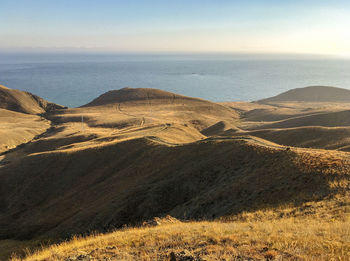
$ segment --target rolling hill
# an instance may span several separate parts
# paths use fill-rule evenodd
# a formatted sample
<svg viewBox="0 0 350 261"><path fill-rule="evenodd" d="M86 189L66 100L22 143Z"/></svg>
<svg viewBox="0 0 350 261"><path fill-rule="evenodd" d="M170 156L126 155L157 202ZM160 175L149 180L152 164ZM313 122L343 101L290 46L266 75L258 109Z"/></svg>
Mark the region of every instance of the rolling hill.
<svg viewBox="0 0 350 261"><path fill-rule="evenodd" d="M28 260L68 260L109 258L150 259L197 260L234 256L239 260L269 260L283 258L288 260L309 259L325 260L339 257L346 259L350 245L340 237L348 236L345 230L337 235L334 223L341 230L349 224L349 201L350 162L347 150L349 144L347 121L349 104L342 102L317 102L281 101L269 104L235 102L220 104L153 89L140 89L126 88L108 92L82 107L50 110L41 115L41 121L51 127L37 132L38 136L30 142L7 151L0 156L0 252L7 257L13 250L20 254L24 247L36 248L46 242L59 242L75 235L86 235L97 232L104 233L119 229L111 234L93 236L50 248L32 256L28 255ZM143 227L119 230L125 226L142 226L145 221L168 215L177 219L176 223L165 223L156 228ZM320 232L334 240L328 253L320 237ZM37 116L6 110L8 117ZM311 228L306 234L301 231L307 227ZM259 231L258 237L249 227ZM19 128L13 132L23 135ZM151 234L158 240L150 240Z"/></svg>
<svg viewBox="0 0 350 261"><path fill-rule="evenodd" d="M39 114L43 113L57 109L61 109L64 107L47 101L37 96L30 93L18 90L8 88L4 86L0 85L0 108L12 111L20 112L30 114Z"/></svg>
<svg viewBox="0 0 350 261"><path fill-rule="evenodd" d="M274 142L281 145L299 147L307 148L326 149L331 150L350 151L350 128L346 127L330 127L308 126L306 127L300 127L280 129L266 129L250 131L245 132L244 135L249 135L257 137ZM223 136L227 135L230 136L239 135L243 136L243 133L238 133L234 130L228 130L222 134Z"/></svg>
<svg viewBox="0 0 350 261"><path fill-rule="evenodd" d="M50 128L50 122L41 115L48 112L60 109L63 109L63 106L57 105L49 102L37 96L30 93L17 90L10 89L1 85L0 86L0 158L2 153L14 148L19 145L30 141L38 135L43 133Z"/></svg>
<svg viewBox="0 0 350 261"><path fill-rule="evenodd" d="M265 99L259 100L258 103L284 102L288 101L309 102L350 102L350 90L341 88L325 86L308 86L310 87L299 88L293 89L273 97Z"/></svg>
<svg viewBox="0 0 350 261"><path fill-rule="evenodd" d="M350 126L350 110L344 110L346 111L328 112L305 115L288 118L284 120L266 123L256 128L259 129L276 128L289 128L307 126L312 126L335 127L345 127Z"/></svg>
<svg viewBox="0 0 350 261"><path fill-rule="evenodd" d="M87 104L82 106L83 107L99 106L104 105L117 103L138 101L149 102L158 100L163 101L167 100L170 103L175 103L175 101L181 102L182 100L191 101L204 101L199 99L180 95L161 90L148 88L132 88L126 87L128 88L123 88L119 90L113 90L105 93L101 95L97 98Z"/></svg>

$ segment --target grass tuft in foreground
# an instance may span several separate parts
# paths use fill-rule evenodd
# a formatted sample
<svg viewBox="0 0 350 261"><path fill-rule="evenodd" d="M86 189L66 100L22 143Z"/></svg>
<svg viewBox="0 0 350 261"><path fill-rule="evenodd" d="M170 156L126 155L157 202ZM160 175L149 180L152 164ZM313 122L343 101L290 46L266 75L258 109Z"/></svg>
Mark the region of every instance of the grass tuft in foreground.
<svg viewBox="0 0 350 261"><path fill-rule="evenodd" d="M110 259L119 260L350 260L350 228L348 219L322 221L311 218L284 218L279 220L247 222L193 222L164 224L154 227L128 228L107 234L98 234L87 237L75 237L70 241L48 247L42 250L30 254L23 260L106 260ZM14 256L11 261L20 260Z"/></svg>

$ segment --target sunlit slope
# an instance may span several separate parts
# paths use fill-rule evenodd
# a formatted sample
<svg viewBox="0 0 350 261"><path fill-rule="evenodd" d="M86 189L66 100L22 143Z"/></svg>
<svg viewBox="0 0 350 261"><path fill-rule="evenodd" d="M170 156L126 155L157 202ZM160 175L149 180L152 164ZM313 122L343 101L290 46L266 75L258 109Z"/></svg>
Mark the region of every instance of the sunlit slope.
<svg viewBox="0 0 350 261"><path fill-rule="evenodd" d="M180 102L185 100L188 101L204 101L196 98L188 97L173 93L157 89L147 88L125 88L118 90L113 90L105 93L101 95L89 103L81 107L85 107L100 106L110 104L126 102L130 102L143 101L149 102L158 100L163 101L167 100L169 104L170 103L175 103L176 99Z"/></svg>
<svg viewBox="0 0 350 261"><path fill-rule="evenodd" d="M0 153L14 148L18 145L27 142L31 140L36 136L46 131L50 126L50 122L47 120L39 116L21 113L0 109Z"/></svg>
<svg viewBox="0 0 350 261"><path fill-rule="evenodd" d="M131 118L135 121L131 124L164 123L174 123L187 124L201 130L221 120L225 120L233 124L239 117L238 112L223 105L200 99L180 95L155 89L137 88L125 88L123 89L107 92L86 105L82 106L81 110L92 113L104 110L109 112L108 116L114 119L121 116L125 118L125 124L127 124L127 119ZM89 125L108 125L109 121L106 119L92 119ZM89 115L85 116L89 119ZM112 124L113 120L109 122Z"/></svg>
<svg viewBox="0 0 350 261"><path fill-rule="evenodd" d="M314 115L310 115L295 117L288 119L271 123L263 124L257 127L258 129L277 128L289 128L307 126L312 126L335 127L341 127L350 126L350 109L345 111L334 112L326 113L319 113Z"/></svg>
<svg viewBox="0 0 350 261"><path fill-rule="evenodd" d="M350 91L346 89L331 87L316 86L310 87L294 89L271 98L252 103L244 102L228 102L223 104L240 112L240 124L235 125L238 128L227 128L223 131L210 134L212 135L230 136L245 135L250 135L262 138L282 145L309 148L317 148L348 151L350 146L349 134L350 118L350 104L346 98Z"/></svg>
<svg viewBox="0 0 350 261"><path fill-rule="evenodd" d="M102 235L96 235L85 238L76 238L71 241L45 248L23 259L27 261L36 260L102 260L106 259L125 260L249 260L253 261L262 260L348 260L350 256L350 242L346 239L350 237L347 221L336 220L332 221L327 221L306 216L304 219L289 218L259 221L226 223L216 222L194 222L162 224L156 227L131 228ZM324 238L327 238L326 244Z"/></svg>
<svg viewBox="0 0 350 261"><path fill-rule="evenodd" d="M63 107L46 101L43 99L30 93L8 88L0 85L0 154L14 148L19 145L30 141L36 136L45 132L50 126L50 122L41 116L37 116L36 114L41 114L63 108Z"/></svg>
<svg viewBox="0 0 350 261"><path fill-rule="evenodd" d="M48 151L59 149L81 149L93 146L100 146L111 141L120 141L148 136L156 140L176 144L192 142L206 137L199 131L221 120L227 121L232 126L239 121L237 112L227 107L210 102L153 89L134 89L129 88L110 92L97 99L99 106L92 106L60 110L50 110L45 113L45 117L53 122L50 130L42 136L38 142L25 148L25 151L7 156L14 159L18 156L25 156L29 153ZM1 119L4 133L2 145L4 148L12 148L21 143L20 140L28 141L35 136L28 136L28 132L39 134L33 127L39 124L37 120L32 123L23 120L24 115L18 113L15 118L3 117ZM40 127L43 131L47 129L48 120L44 125ZM19 104L29 104L17 99ZM5 88L7 92L11 93L15 91ZM23 97L28 94L18 91ZM13 123L19 123L18 128ZM7 123L11 119L11 126ZM23 126L27 126L24 133ZM28 115L27 119L34 118Z"/></svg>
<svg viewBox="0 0 350 261"><path fill-rule="evenodd" d="M266 129L254 131L248 131L243 134L250 135L262 138L282 145L299 147L308 148L320 148L324 149L335 150L350 151L350 127L320 127L317 126L313 127L301 127L281 129ZM237 134L235 130L228 130L221 135L225 136L229 136L242 135L242 133Z"/></svg>

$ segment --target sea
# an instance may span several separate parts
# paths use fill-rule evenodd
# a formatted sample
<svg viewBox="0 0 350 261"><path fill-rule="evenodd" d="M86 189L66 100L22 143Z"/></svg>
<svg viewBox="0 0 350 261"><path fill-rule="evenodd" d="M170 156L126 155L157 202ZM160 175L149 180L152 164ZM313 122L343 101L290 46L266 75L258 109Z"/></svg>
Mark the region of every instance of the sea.
<svg viewBox="0 0 350 261"><path fill-rule="evenodd" d="M106 53L0 53L0 84L12 88L30 92L53 102L70 107L77 107L85 104L107 91L126 87L143 88L156 88L188 96L197 97L217 102L228 101L252 101L273 96L290 89L316 85L332 86L350 89L350 60L327 56L232 54L128 54Z"/></svg>

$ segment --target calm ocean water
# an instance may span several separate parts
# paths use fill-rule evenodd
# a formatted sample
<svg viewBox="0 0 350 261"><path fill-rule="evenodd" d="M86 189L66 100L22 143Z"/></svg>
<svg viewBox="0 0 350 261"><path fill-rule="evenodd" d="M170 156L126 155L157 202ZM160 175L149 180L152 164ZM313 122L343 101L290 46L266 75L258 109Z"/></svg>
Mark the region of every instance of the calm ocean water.
<svg viewBox="0 0 350 261"><path fill-rule="evenodd" d="M244 55L153 55L77 54L0 54L0 84L13 88L31 92L53 102L72 107L83 105L108 90L132 87L157 88L189 96L198 97L214 101L250 101L272 96L280 93L289 89L314 85L328 85L350 89L350 60L315 57L275 57Z"/></svg>

